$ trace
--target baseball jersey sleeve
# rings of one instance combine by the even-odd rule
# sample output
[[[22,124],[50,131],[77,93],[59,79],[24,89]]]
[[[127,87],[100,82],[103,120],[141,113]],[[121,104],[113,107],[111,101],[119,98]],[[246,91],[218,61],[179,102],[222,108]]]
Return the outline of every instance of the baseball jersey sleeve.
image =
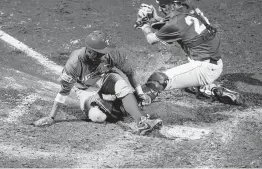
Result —
[[[106,61],[108,65],[109,63],[111,67],[115,67],[123,72],[128,78],[128,79],[133,87],[136,88],[139,84],[139,82],[136,71],[134,69],[132,66],[130,58],[126,53],[126,52],[121,51],[117,50],[115,50],[104,56],[105,58],[105,63]]]
[[[162,28],[155,33],[155,34],[159,41],[163,41],[167,43],[172,43],[176,41],[181,40],[181,35],[180,37],[181,31],[180,33],[176,26],[177,21],[175,20],[171,21],[173,22],[169,22],[165,24]]]
[[[72,52],[72,53],[69,58],[65,66],[64,67],[63,71],[60,77],[59,76],[59,81],[61,85],[61,89],[59,93],[62,95],[66,96],[70,94],[70,92],[74,85],[77,81],[77,77],[78,79],[80,72],[81,74],[81,63],[78,61],[77,52]]]

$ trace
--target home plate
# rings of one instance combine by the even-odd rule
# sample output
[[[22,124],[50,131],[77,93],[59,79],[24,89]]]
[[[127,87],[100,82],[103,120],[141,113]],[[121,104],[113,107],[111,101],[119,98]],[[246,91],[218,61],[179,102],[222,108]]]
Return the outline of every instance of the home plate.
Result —
[[[174,125],[170,126],[163,126],[160,131],[160,133],[169,139],[180,139],[185,140],[183,139],[190,140],[195,140],[200,139],[207,135],[211,132],[211,130],[198,128],[182,126]]]

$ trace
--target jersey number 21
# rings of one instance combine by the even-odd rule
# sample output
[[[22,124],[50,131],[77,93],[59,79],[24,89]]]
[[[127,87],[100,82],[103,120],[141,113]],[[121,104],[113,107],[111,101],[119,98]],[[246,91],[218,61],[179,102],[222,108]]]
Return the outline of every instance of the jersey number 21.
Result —
[[[191,16],[187,16],[186,18],[185,16],[185,22],[189,25],[195,24],[194,25],[194,29],[197,34],[201,34],[206,28],[207,27],[196,18]],[[203,17],[208,24],[210,24],[208,20],[204,15],[203,12],[201,12],[197,7],[196,12]]]

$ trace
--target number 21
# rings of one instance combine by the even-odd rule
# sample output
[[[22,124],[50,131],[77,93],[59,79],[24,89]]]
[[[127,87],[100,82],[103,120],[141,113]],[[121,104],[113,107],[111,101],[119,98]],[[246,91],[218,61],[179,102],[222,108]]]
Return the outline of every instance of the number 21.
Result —
[[[194,24],[194,28],[196,33],[201,34],[206,28],[207,27],[196,18],[191,16],[187,16],[186,18],[185,16],[185,22],[189,25],[190,25]],[[209,21],[208,20],[198,8],[197,7],[196,12],[202,16],[209,25]]]

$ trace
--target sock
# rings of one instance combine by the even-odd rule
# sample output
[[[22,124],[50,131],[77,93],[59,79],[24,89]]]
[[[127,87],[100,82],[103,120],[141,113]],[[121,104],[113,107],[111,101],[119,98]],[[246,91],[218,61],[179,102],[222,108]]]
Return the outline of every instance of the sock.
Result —
[[[135,94],[129,94],[123,98],[122,101],[124,107],[127,113],[129,113],[137,123],[140,121],[142,116],[143,116],[141,112],[140,111],[140,107],[139,109],[137,101],[136,99],[134,95]]]

